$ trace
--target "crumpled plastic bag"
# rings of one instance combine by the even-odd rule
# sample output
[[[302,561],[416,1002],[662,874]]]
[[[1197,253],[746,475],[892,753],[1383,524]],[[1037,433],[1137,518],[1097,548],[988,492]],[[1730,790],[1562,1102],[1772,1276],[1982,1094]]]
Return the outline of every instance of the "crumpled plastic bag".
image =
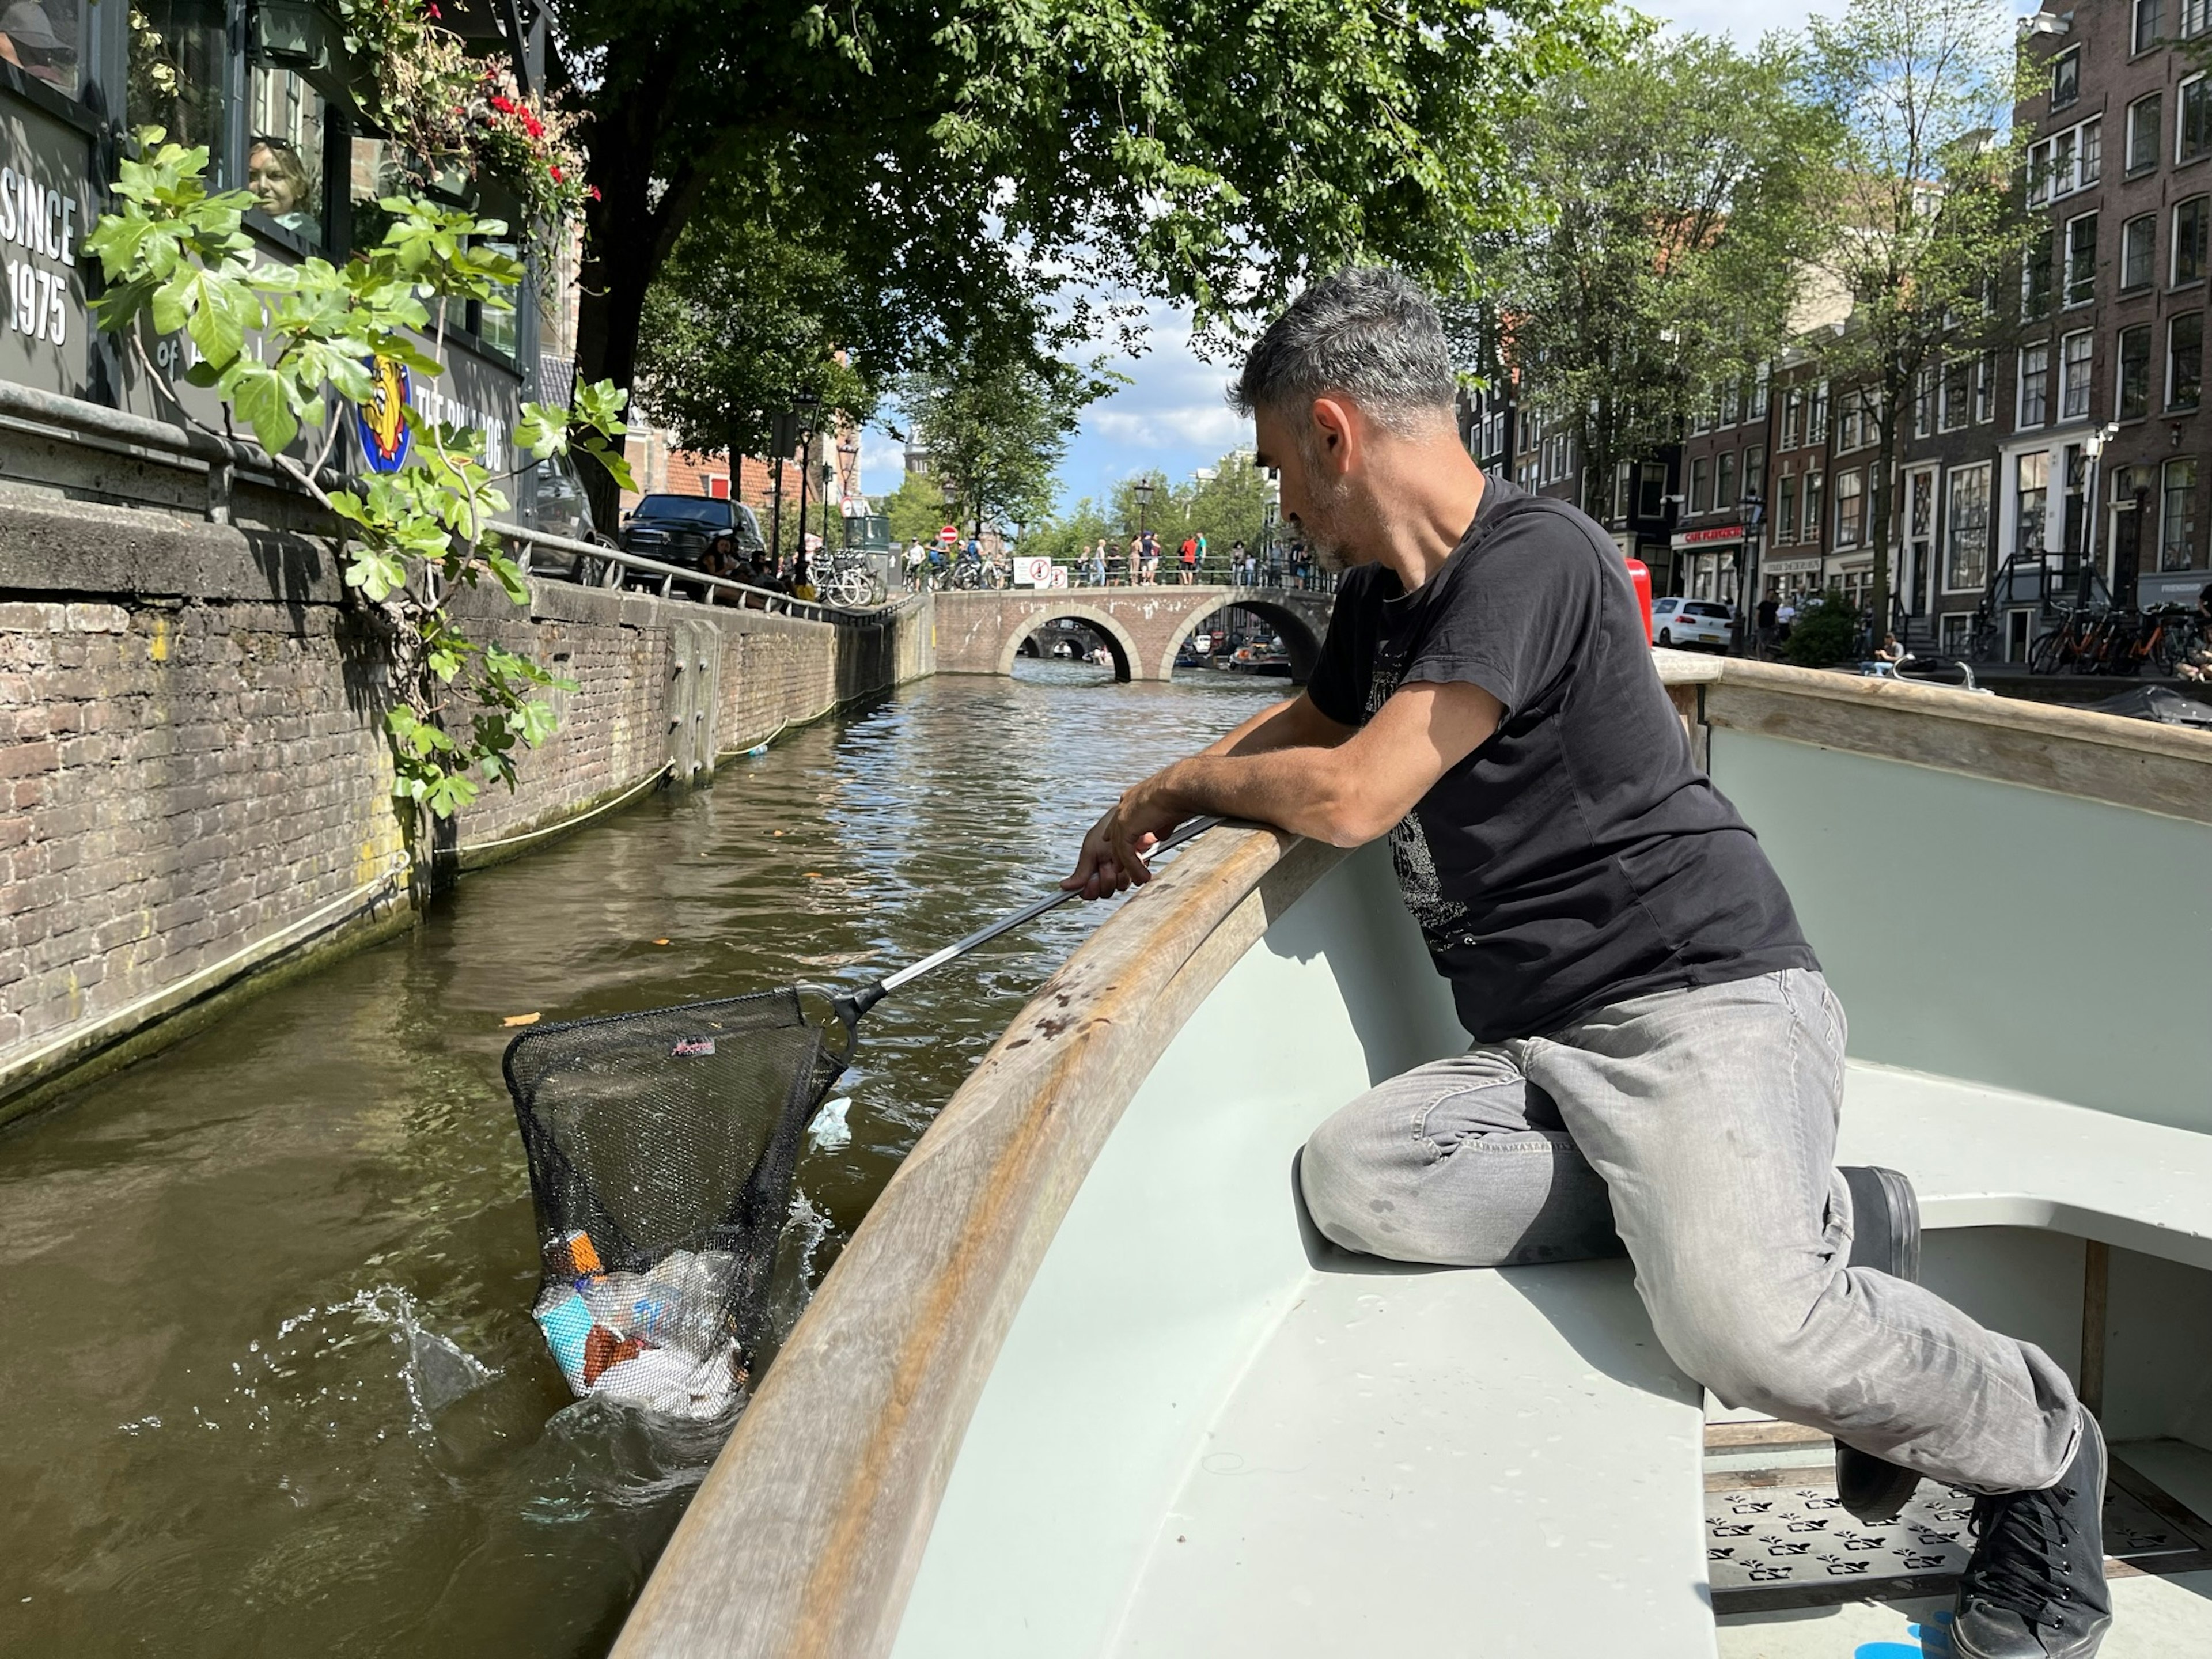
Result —
[[[732,1405],[742,1381],[741,1359],[723,1315],[736,1260],[727,1253],[673,1251],[647,1273],[590,1272],[545,1291],[533,1313],[564,1378],[576,1395],[601,1395],[674,1417],[717,1417]]]

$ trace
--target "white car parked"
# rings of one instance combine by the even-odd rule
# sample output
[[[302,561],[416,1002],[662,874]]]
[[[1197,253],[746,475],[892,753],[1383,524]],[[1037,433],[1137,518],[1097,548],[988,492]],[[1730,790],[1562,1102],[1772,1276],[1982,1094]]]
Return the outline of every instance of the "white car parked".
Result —
[[[1662,647],[1707,646],[1725,650],[1732,642],[1733,611],[1727,604],[1672,597],[1654,600],[1651,618],[1654,642]]]

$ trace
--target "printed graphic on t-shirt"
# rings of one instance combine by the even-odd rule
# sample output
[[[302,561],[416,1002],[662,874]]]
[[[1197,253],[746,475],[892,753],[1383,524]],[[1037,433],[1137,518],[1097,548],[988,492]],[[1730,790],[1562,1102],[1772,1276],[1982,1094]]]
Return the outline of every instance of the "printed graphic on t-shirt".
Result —
[[[1409,811],[1390,831],[1389,839],[1395,872],[1404,901],[1432,951],[1449,945],[1455,934],[1465,935],[1467,914],[1464,905],[1443,898],[1435,860],[1416,810]],[[1372,719],[1401,684],[1401,664],[1394,658],[1378,651],[1370,676],[1363,723]]]

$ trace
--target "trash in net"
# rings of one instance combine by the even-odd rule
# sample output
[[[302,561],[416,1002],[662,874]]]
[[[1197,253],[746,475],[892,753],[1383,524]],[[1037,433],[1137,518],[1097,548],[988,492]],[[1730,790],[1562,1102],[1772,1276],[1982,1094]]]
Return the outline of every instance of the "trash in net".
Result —
[[[533,1313],[571,1389],[681,1418],[716,1418],[738,1404],[764,1328],[767,1292],[804,1133],[846,1062],[805,1018],[795,990],[782,991],[530,1029],[511,1043],[503,1063],[526,1152],[541,1247],[542,1279]]]

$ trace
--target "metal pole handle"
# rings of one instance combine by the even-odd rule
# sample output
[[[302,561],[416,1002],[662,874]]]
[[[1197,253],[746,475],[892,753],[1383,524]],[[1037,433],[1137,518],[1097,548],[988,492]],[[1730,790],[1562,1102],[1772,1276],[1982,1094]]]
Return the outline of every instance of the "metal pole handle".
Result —
[[[894,990],[940,966],[1080,896],[1077,890],[1048,892],[1015,912],[999,920],[836,1002],[837,1011],[848,1025]],[[1152,848],[1149,857],[1170,851],[1224,821],[1218,817],[1205,816],[1189,820]]]

